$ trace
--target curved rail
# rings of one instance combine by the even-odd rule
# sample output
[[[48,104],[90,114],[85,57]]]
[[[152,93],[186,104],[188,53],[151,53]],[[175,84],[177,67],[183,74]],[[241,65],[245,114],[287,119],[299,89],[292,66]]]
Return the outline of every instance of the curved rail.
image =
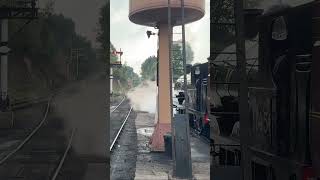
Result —
[[[76,131],[75,128],[72,131],[72,133],[69,139],[68,145],[57,167],[52,177],[52,178],[49,179],[54,180],[57,178],[57,177],[65,161],[67,155],[71,147],[71,146],[75,132]]]
[[[112,113],[124,102],[125,98],[124,96],[122,100],[111,112]]]
[[[51,101],[53,97],[54,96],[51,96],[48,101],[47,106],[44,117],[43,118],[41,121],[32,131],[16,148],[9,153],[3,158],[0,161],[0,165],[1,165],[13,155],[25,145],[33,136],[42,126],[46,120],[47,118],[48,113],[50,108]]]
[[[114,146],[114,145],[118,138],[120,134],[121,133],[124,126],[127,121],[128,118],[133,108],[131,106],[130,110],[127,115],[118,132],[112,143],[110,147],[110,152],[111,152]]]

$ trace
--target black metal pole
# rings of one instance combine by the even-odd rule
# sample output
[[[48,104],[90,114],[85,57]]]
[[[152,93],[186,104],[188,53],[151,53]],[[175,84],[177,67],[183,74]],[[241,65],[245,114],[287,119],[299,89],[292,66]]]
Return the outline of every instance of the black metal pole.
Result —
[[[234,0],[234,4],[236,28],[236,52],[238,72],[240,79],[240,89],[239,93],[240,97],[239,105],[240,121],[241,127],[240,131],[241,153],[241,157],[242,179],[245,180],[250,179],[250,168],[249,170],[250,165],[247,160],[249,132],[249,116],[248,93],[248,83],[246,69],[246,61],[245,46],[244,31],[244,27],[243,0]]]
[[[173,162],[177,161],[176,160],[175,147],[175,134],[174,121],[172,109],[173,105],[172,100],[172,74],[173,76],[172,67],[171,49],[172,47],[172,28],[173,30],[171,19],[171,0],[168,0],[168,25],[169,51],[169,74],[170,72],[169,79],[171,83],[170,86],[170,109],[172,121],[171,124],[171,129],[172,147],[172,158]],[[175,163],[173,163],[173,175],[175,175],[176,171],[176,167]]]

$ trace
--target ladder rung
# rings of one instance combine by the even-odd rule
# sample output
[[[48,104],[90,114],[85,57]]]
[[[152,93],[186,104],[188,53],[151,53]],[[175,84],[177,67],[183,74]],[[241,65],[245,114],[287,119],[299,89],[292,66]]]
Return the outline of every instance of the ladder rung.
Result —
[[[222,61],[224,60],[215,61],[215,60],[212,62],[226,62],[226,61],[229,62],[231,61],[232,62],[238,61],[234,59],[230,59],[225,61]],[[259,58],[248,58],[245,60],[250,61],[254,61],[258,59]]]
[[[223,115],[239,115],[239,112],[211,112],[212,114]]]
[[[211,24],[218,25],[231,26],[235,26],[237,24],[233,23],[213,23]]]
[[[238,82],[228,82],[216,81],[211,82],[214,84],[241,84]]]
[[[210,54],[236,54],[236,52],[213,52]]]

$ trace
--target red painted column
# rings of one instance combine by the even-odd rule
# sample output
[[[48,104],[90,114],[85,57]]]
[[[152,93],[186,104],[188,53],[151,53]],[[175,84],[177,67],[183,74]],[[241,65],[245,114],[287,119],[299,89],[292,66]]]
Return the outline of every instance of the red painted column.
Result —
[[[158,109],[157,113],[158,119],[151,141],[151,147],[153,151],[164,151],[164,139],[163,137],[166,133],[171,132],[171,123],[172,119],[171,115],[170,96],[171,81],[169,65],[170,65],[169,50],[169,38],[168,25],[162,24],[159,28],[159,75],[158,98]]]

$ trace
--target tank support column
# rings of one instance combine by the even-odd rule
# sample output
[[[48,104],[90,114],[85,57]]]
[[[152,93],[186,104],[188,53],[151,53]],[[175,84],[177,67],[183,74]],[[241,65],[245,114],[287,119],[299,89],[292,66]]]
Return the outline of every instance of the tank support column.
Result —
[[[170,97],[171,83],[170,70],[169,65],[170,61],[169,54],[169,46],[168,48],[169,40],[169,36],[168,25],[163,24],[159,26],[159,74],[158,97],[158,119],[151,141],[151,147],[153,151],[164,151],[164,139],[163,137],[166,133],[171,132],[171,123],[172,119],[171,114],[172,109],[170,100],[171,96]]]

